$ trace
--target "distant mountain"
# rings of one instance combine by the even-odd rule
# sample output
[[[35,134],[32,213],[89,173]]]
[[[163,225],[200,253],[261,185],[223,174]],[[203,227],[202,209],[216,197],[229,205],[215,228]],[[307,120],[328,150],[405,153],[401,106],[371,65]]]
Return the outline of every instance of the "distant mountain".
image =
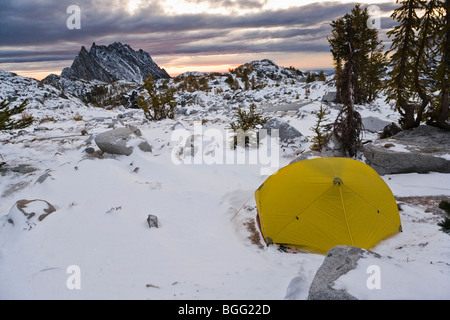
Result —
[[[83,107],[85,104],[77,97],[67,90],[62,90],[49,83],[44,83],[32,78],[21,76],[11,72],[0,70],[0,101],[6,100],[10,102],[12,106],[18,105],[25,100],[28,100],[27,110],[45,110],[43,109],[54,110],[64,109],[69,105],[76,107]]]
[[[61,76],[52,73],[40,81],[0,70],[0,101],[7,100],[16,103],[29,99],[29,109],[65,109],[67,105],[92,106],[109,109],[120,106],[127,108],[138,108],[137,99],[147,93],[141,81],[144,74],[150,74],[138,68],[133,55],[148,56],[149,62],[151,58],[141,50],[136,52],[127,45],[115,43],[107,47],[94,45],[89,52],[83,47],[71,68],[65,68]],[[208,110],[231,109],[255,104],[259,106],[278,104],[302,103],[306,100],[322,100],[323,96],[335,91],[333,77],[328,76],[326,81],[317,81],[306,84],[307,72],[291,67],[283,67],[268,59],[250,61],[224,73],[214,72],[187,72],[171,78],[153,62],[146,64],[154,66],[152,76],[156,79],[154,87],[158,90],[169,87],[175,89],[174,96],[180,107],[177,112],[184,113],[196,105]],[[122,71],[113,73],[114,68]]]
[[[83,45],[74,60],[71,66],[62,70],[61,77],[68,78],[72,80],[87,80],[89,81],[96,80],[109,83],[119,80],[132,81],[141,83],[143,79],[150,75],[155,79],[170,78],[168,73],[154,62],[149,54],[141,49],[137,51],[133,50],[129,45],[116,42],[107,46],[101,45],[97,45],[93,43],[89,52]]]

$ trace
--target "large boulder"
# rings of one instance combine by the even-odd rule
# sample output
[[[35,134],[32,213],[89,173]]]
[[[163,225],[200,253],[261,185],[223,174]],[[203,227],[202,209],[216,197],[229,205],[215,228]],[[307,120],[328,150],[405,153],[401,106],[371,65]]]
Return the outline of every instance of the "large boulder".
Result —
[[[450,132],[435,127],[422,125],[412,130],[405,130],[387,139],[379,139],[363,147],[363,151],[367,163],[377,171],[380,175],[402,173],[424,173],[431,172],[450,173]]]
[[[272,118],[267,121],[262,127],[258,134],[260,139],[264,139],[266,137],[265,133],[266,131],[268,136],[272,136],[272,130],[278,130],[278,134],[279,138],[282,143],[287,143],[302,142],[307,141],[306,137],[294,127],[285,121],[279,118]]]
[[[136,134],[136,130],[131,130],[134,128],[126,128],[124,127],[111,130],[104,132],[96,136],[95,141],[98,147],[104,152],[112,154],[123,155],[127,156],[131,155],[133,151],[136,145],[141,151],[150,152],[153,150],[146,140]]]
[[[335,102],[337,98],[337,92],[328,92],[322,97],[322,101],[325,102]]]
[[[362,118],[363,129],[368,132],[375,133],[382,132],[386,126],[390,125],[392,123],[391,122],[383,120],[380,119],[375,117],[370,116],[368,117]]]

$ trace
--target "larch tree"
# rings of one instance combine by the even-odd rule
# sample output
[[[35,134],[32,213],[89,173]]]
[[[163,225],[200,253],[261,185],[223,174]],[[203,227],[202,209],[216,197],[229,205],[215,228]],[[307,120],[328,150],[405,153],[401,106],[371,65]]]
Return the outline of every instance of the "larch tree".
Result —
[[[355,110],[354,105],[355,93],[360,89],[357,83],[358,77],[358,47],[355,45],[358,41],[358,32],[354,26],[354,22],[351,15],[347,14],[342,18],[342,22],[338,22],[343,32],[336,43],[340,47],[333,47],[334,55],[339,57],[339,62],[343,64],[340,77],[338,80],[339,85],[340,97],[343,106],[333,125],[333,133],[341,145],[346,156],[355,157],[361,141],[361,136],[362,122],[360,114]]]
[[[346,156],[355,157],[361,143],[362,120],[360,114],[355,110],[354,105],[367,103],[373,101],[382,87],[381,79],[384,73],[387,58],[383,52],[382,42],[378,38],[378,29],[368,27],[368,22],[370,18],[367,8],[363,10],[358,3],[350,13],[336,20],[331,23],[332,29],[331,35],[328,39],[335,66],[335,77],[337,96],[337,101],[344,104],[333,125],[333,134],[341,144]]]
[[[439,58],[435,75],[436,85],[436,90],[438,93],[437,101],[435,104],[434,112],[432,114],[431,124],[443,129],[450,130],[449,115],[450,74],[450,0],[446,0],[444,1],[429,1],[432,2],[436,2],[436,8],[437,22],[433,31],[433,36],[436,54]]]
[[[401,116],[400,123],[404,129],[413,129],[426,120],[428,124],[446,129],[450,129],[448,121],[449,113],[450,34],[449,7],[449,0],[406,0],[402,1],[396,0],[401,5],[393,12],[392,16],[399,24],[387,33],[392,40],[390,51],[390,70],[386,84],[387,102],[394,102],[394,106]]]
[[[354,80],[352,90],[352,97],[355,104],[361,104],[373,101],[382,87],[381,80],[384,74],[386,62],[386,58],[383,52],[384,47],[378,37],[378,30],[375,28],[370,28],[367,22],[370,18],[367,8],[363,10],[358,3],[352,10],[350,14],[336,20],[331,23],[332,28],[331,37],[328,38],[335,66],[335,77],[338,102],[342,102],[343,77],[344,65],[348,56],[348,46],[349,30],[351,30],[354,68]]]

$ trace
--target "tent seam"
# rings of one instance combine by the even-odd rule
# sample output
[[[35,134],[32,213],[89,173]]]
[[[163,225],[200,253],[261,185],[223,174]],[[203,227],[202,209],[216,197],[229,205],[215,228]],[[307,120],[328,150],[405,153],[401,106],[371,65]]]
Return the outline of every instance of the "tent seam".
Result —
[[[346,210],[345,205],[343,199],[342,188],[340,184],[339,185],[339,189],[341,201],[342,206],[344,215],[344,217],[347,229],[353,247],[354,246],[355,246],[351,232],[348,222]]]

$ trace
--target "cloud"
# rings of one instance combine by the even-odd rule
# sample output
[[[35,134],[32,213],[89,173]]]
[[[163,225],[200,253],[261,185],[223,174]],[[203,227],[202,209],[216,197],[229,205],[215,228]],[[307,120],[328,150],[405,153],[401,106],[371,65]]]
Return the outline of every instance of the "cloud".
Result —
[[[89,47],[94,41],[98,44],[107,44],[117,41],[129,44],[135,49],[147,50],[151,55],[188,54],[202,54],[266,52],[302,52],[306,51],[329,52],[329,46],[326,37],[331,31],[330,22],[347,13],[353,8],[354,3],[343,3],[336,1],[320,2],[284,9],[263,10],[267,0],[186,0],[197,4],[206,3],[212,6],[220,6],[226,9],[256,9],[248,13],[240,15],[199,13],[191,14],[165,14],[164,1],[141,1],[139,8],[132,14],[127,10],[128,0],[112,0],[108,1],[88,0],[79,0],[77,4],[81,10],[81,30],[68,30],[65,23],[69,16],[66,12],[67,7],[72,4],[72,0],[50,1],[24,0],[20,1],[2,0],[0,15],[0,63],[72,60],[82,45]],[[394,4],[379,4],[382,11],[389,11],[394,8]],[[388,19],[383,19],[383,25],[391,24]]]
[[[200,3],[204,4],[205,3],[213,7],[235,8],[240,9],[255,9],[255,8],[259,9],[263,7],[267,2],[267,0],[187,0],[187,2],[195,3],[200,4]]]

